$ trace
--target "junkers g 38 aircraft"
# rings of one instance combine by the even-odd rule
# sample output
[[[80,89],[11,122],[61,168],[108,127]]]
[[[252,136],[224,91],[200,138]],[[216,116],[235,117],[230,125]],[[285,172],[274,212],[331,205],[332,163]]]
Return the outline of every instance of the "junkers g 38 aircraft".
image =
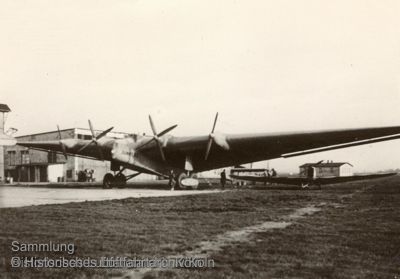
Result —
[[[130,135],[122,139],[108,138],[107,134],[114,128],[112,127],[96,135],[89,119],[89,125],[92,135],[92,140],[72,139],[61,139],[61,133],[59,132],[60,139],[51,141],[16,142],[19,145],[40,150],[62,153],[66,157],[70,155],[111,161],[111,171],[117,174],[108,173],[104,176],[103,183],[104,187],[124,186],[126,181],[139,174],[144,173],[167,177],[172,170],[176,175],[177,184],[180,188],[197,187],[198,181],[192,178],[194,173],[220,168],[276,158],[284,158],[361,145],[396,139],[400,138],[400,126],[350,129],[296,132],[249,134],[224,134],[215,132],[218,116],[217,112],[210,134],[201,136],[181,137],[175,137],[167,134],[178,125],[174,125],[158,133],[150,115],[149,120],[153,136]],[[128,176],[122,173],[126,168],[138,172]]]

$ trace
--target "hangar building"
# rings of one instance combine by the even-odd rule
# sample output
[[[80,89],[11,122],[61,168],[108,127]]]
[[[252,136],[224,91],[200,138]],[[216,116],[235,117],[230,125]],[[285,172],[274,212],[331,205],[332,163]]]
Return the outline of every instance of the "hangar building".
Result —
[[[6,114],[10,112],[11,111],[7,104],[0,104],[0,139],[5,133],[4,129],[5,125],[5,122]],[[2,146],[0,146],[0,182],[3,180],[4,176],[4,147]]]
[[[324,163],[323,162],[317,163],[308,163],[304,164],[299,167],[300,171],[300,177],[308,177],[312,176],[313,178],[326,177],[353,176],[353,167],[350,163],[344,162],[338,162],[328,161]]]
[[[14,182],[74,182],[78,181],[78,176],[82,174],[85,170],[93,171],[92,177],[95,182],[102,182],[104,175],[110,171],[110,162],[70,156],[66,161],[64,155],[53,152],[47,152],[30,149],[18,145],[16,146],[6,146],[4,152],[4,165],[5,177],[12,178]],[[75,128],[60,130],[62,139],[72,138],[90,140],[92,137],[89,129]],[[17,141],[30,141],[53,140],[59,140],[58,131],[54,131],[29,135],[16,137]],[[155,180],[157,176],[146,174],[142,174],[132,179],[135,180]],[[129,135],[125,133],[111,132],[106,135],[113,138],[122,138]],[[134,172],[127,170],[123,173],[129,174]]]

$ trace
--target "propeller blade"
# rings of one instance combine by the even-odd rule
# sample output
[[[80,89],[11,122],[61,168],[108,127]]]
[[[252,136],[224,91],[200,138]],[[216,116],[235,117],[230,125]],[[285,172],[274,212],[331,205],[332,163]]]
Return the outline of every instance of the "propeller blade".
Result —
[[[97,140],[103,137],[112,130],[113,130],[114,127],[112,127],[102,132],[94,138],[96,138],[96,140]]]
[[[89,126],[91,131],[92,137],[92,138],[96,138],[96,137],[92,124],[90,120],[88,120]]]
[[[160,137],[166,134],[177,127],[179,125],[174,125],[164,130],[157,135],[157,137]],[[160,140],[154,137],[152,139],[137,147],[136,150],[140,150],[141,149],[147,145],[154,141],[158,141]]]
[[[163,148],[160,141],[157,141],[157,143],[160,153],[161,157],[163,161],[167,161],[166,160]]]
[[[210,152],[213,140],[212,137],[209,137],[209,140],[207,144],[207,147],[205,155],[205,160],[207,160]]]
[[[94,142],[96,145],[99,156],[99,157],[103,162],[104,160],[104,158],[103,153],[101,148],[96,141]]]
[[[215,133],[214,132],[216,125],[218,117],[218,112],[217,112],[215,117],[213,127],[211,133]]]
[[[90,141],[90,142],[86,144],[76,152],[79,153],[85,149],[90,145],[93,143],[95,143],[95,141]]]
[[[156,136],[157,134],[153,121],[151,116],[149,114],[149,117],[150,125],[154,135]]]
[[[148,115],[151,128],[152,131],[154,136],[153,137],[152,139],[137,147],[134,149],[137,151],[141,149],[154,141],[156,141],[161,157],[163,161],[166,161],[166,159],[163,147],[163,143],[161,139],[158,137],[160,137],[166,134],[177,127],[177,125],[174,125],[168,128],[157,134],[157,130],[156,129],[153,121],[151,115]]]
[[[170,127],[159,133],[157,136],[160,137],[166,134],[177,127],[179,125],[174,125]]]
[[[211,149],[212,143],[214,140],[214,134],[213,136],[215,129],[218,117],[218,111],[215,116],[215,117],[212,129],[210,134],[209,135],[209,139],[207,145],[205,156],[205,160],[207,160]]]
[[[94,143],[96,145],[100,160],[103,160],[104,162],[104,157],[103,152],[97,140],[102,138],[103,137],[113,129],[113,127],[110,128],[102,132],[98,135],[96,136],[93,126],[90,120],[88,120],[89,126],[92,136],[92,140],[88,143],[86,144],[77,151],[77,153],[79,153],[81,152],[89,146]]]
[[[172,130],[178,126],[176,125],[174,125],[164,130],[158,134],[153,121],[151,115],[149,115],[149,119],[151,128],[154,136],[152,140],[151,140],[139,147],[141,148],[154,140],[156,141],[163,161],[166,161],[166,159],[162,144],[162,142],[159,138]]]
[[[62,150],[64,156],[67,161],[68,157],[66,152],[66,148],[63,142],[62,141],[61,131],[60,130],[59,125],[57,125],[57,127],[59,139],[60,146]]]
[[[65,145],[61,142],[60,141],[60,145],[64,156],[67,161],[68,157],[66,152],[66,148]]]
[[[155,139],[153,136],[153,138],[141,145],[135,148],[136,152],[137,151],[141,149],[152,142],[156,140]]]
[[[60,129],[58,124],[57,127],[59,139],[60,141],[62,139]]]

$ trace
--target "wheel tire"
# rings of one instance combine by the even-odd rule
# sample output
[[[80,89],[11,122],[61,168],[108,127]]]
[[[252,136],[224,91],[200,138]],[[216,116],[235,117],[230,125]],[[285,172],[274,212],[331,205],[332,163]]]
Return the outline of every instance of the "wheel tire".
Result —
[[[190,178],[192,178],[198,180],[198,179],[197,175],[192,173],[191,175],[190,173]],[[194,186],[190,189],[194,190],[197,190],[199,187],[199,183],[197,186]]]
[[[181,184],[181,181],[184,179],[189,177],[185,174],[187,173],[182,173],[180,174],[179,175],[176,180],[176,184],[175,189],[186,190],[186,187]]]
[[[115,176],[115,185],[119,188],[125,188],[126,186],[126,177],[125,175],[121,173],[122,174],[118,174],[120,175]]]
[[[106,189],[111,188],[113,187],[115,182],[115,178],[111,173],[107,173],[107,175],[106,173],[103,179],[103,188]]]

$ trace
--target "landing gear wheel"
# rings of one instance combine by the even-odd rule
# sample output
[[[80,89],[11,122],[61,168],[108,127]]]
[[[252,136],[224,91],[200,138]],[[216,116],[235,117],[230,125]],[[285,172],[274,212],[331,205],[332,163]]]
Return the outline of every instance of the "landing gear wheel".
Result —
[[[191,173],[190,176],[190,178],[195,179],[197,180],[197,176],[195,174]],[[194,186],[192,186],[192,190],[197,190],[199,186],[199,184],[198,184]]]
[[[177,188],[182,190],[186,190],[186,186],[182,185],[181,181],[186,178],[187,178],[189,177],[185,174],[187,173],[182,173],[177,177],[176,182],[176,184]]]
[[[106,173],[103,179],[103,187],[104,189],[111,188],[112,188],[115,182],[115,178],[114,177],[111,173],[107,173],[107,175]]]
[[[126,177],[125,175],[121,173],[122,174],[117,174],[115,177],[115,185],[119,188],[125,188],[126,186]]]

